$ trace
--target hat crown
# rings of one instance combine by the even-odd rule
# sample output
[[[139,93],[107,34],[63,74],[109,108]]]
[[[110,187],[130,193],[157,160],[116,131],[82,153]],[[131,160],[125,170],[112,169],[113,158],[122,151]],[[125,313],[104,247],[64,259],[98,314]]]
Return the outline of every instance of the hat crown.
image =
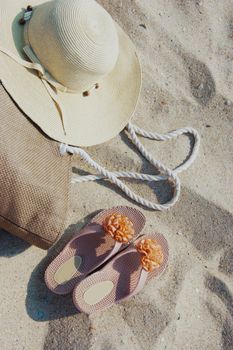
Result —
[[[33,14],[28,26],[28,40],[33,50],[43,66],[58,82],[70,89],[78,91],[84,91],[90,88],[104,76],[111,72],[116,64],[119,52],[118,37],[114,21],[108,13],[95,0],[54,0],[38,6],[34,9]]]

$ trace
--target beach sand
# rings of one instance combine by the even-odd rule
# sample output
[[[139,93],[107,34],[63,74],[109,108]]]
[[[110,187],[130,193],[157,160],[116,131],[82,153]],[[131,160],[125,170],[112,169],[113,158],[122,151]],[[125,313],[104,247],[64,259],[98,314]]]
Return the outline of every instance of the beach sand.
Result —
[[[70,296],[56,296],[48,291],[43,281],[44,269],[68,239],[100,209],[120,205],[130,205],[138,207],[107,182],[73,184],[68,228],[58,245],[47,253],[3,232],[0,233],[0,281],[1,291],[0,336],[2,350],[140,350],[233,350],[233,186],[232,182],[233,166],[233,98],[232,94],[233,80],[233,9],[231,0],[205,0],[201,1],[187,0],[105,0],[99,1],[130,36],[135,44],[142,64],[143,76],[142,94],[133,121],[149,131],[165,132],[190,125],[198,130],[202,140],[198,158],[188,170],[180,175],[182,188],[179,202],[169,211],[157,212],[141,208],[147,219],[145,233],[158,231],[164,234],[170,245],[170,264],[164,275],[158,280],[152,280],[139,295],[108,310],[89,317],[76,312]],[[111,141],[103,145],[89,149],[90,154],[108,169],[128,170],[154,173],[154,169],[139,155],[124,132]],[[184,160],[190,149],[191,138],[183,135],[178,139],[165,143],[142,140],[156,158],[173,168]],[[135,182],[131,187],[153,201],[155,193],[160,201],[165,201],[169,196],[169,189],[165,183],[151,186]],[[88,169],[80,160],[75,160],[78,169]]]

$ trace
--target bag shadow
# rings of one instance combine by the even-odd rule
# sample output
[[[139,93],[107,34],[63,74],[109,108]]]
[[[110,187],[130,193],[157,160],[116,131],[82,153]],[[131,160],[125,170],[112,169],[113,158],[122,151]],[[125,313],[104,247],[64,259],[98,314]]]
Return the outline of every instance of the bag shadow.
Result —
[[[17,237],[12,235],[4,230],[0,230],[0,257],[5,257],[10,258],[22,253],[30,247],[30,244],[23,240]]]

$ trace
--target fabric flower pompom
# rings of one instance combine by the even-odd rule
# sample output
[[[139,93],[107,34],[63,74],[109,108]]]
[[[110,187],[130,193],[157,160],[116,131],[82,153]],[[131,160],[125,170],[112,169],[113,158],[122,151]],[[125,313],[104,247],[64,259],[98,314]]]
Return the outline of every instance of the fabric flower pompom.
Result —
[[[159,268],[161,265],[164,259],[164,257],[161,246],[159,244],[158,245],[156,240],[148,239],[141,239],[137,245],[137,248],[138,252],[142,254],[141,261],[143,268],[148,272],[152,272],[155,268]]]
[[[115,239],[117,242],[124,243],[128,243],[132,238],[135,232],[133,227],[133,223],[129,220],[129,218],[120,214],[112,214],[105,219],[103,223],[103,227],[106,233],[111,235],[111,237]]]

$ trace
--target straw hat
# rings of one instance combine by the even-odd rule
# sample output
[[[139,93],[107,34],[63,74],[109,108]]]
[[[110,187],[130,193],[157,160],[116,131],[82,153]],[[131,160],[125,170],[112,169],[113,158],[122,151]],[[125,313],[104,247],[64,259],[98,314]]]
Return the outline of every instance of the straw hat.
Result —
[[[133,44],[125,32],[116,24],[108,13],[94,0],[55,0],[47,2],[40,0],[31,0],[29,5],[25,0],[0,0],[0,79],[8,92],[25,114],[50,137],[61,142],[76,146],[89,146],[105,142],[119,133],[127,124],[134,112],[140,91],[141,81],[141,73],[139,61]]]

